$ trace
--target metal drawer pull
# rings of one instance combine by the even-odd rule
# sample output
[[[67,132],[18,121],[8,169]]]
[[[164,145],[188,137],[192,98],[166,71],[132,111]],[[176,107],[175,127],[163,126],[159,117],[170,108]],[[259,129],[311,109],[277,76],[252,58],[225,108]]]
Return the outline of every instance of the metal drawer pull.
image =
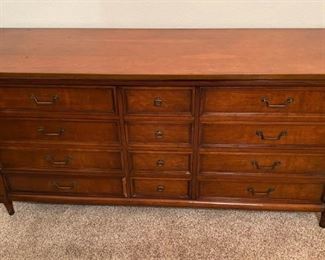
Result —
[[[41,105],[53,105],[58,101],[59,97],[60,96],[56,95],[52,96],[52,100],[48,101],[41,101],[33,94],[32,93],[31,99],[36,103],[34,104]]]
[[[288,135],[287,131],[282,131],[277,135],[279,136],[273,137],[268,137],[264,136],[264,135],[263,131],[259,130],[257,132],[256,130],[256,135],[260,137],[261,139],[262,140],[277,141],[281,139],[283,137]]]
[[[290,97],[288,97],[284,103],[278,104],[271,104],[269,98],[267,97],[263,97],[262,96],[261,101],[266,104],[267,107],[272,108],[285,108],[287,107],[294,102],[294,98]]]
[[[55,166],[68,166],[72,159],[72,158],[68,156],[62,161],[55,161],[54,157],[52,155],[48,155],[45,157],[46,161]]]
[[[165,186],[161,185],[158,185],[156,189],[157,192],[163,192],[165,190]]]
[[[61,185],[56,182],[53,182],[53,186],[58,190],[65,191],[70,191],[74,190],[76,185],[75,184],[74,182],[69,185]]]
[[[62,128],[61,128],[56,132],[45,132],[45,128],[43,127],[39,127],[37,131],[44,135],[45,136],[62,136],[65,130]]]
[[[157,160],[156,165],[158,167],[163,167],[165,165],[165,161],[163,160]]]
[[[164,135],[163,131],[159,130],[158,129],[155,133],[155,138],[157,139],[161,139],[165,136]]]
[[[270,165],[261,165],[257,162],[259,161],[254,160],[250,162],[252,163],[252,164],[256,169],[261,170],[274,170],[276,167],[281,165],[281,162],[280,161],[276,161],[274,162]]]
[[[162,101],[163,102],[161,98],[160,97],[156,97],[154,100],[154,106],[159,107],[163,106],[162,105]]]
[[[267,197],[274,191],[276,190],[273,188],[269,188],[265,191],[254,191],[256,190],[252,187],[248,187],[250,188],[247,188],[247,191],[253,196],[260,196]]]

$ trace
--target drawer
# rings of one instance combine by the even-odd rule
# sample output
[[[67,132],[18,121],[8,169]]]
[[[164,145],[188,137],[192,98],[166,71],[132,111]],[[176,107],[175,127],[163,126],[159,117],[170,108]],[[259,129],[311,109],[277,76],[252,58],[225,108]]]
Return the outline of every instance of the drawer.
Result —
[[[188,88],[181,89],[177,88],[157,88],[153,89],[141,88],[124,89],[125,101],[125,109],[127,114],[155,114],[153,115],[162,114],[191,114],[193,109],[193,90]]]
[[[1,119],[0,138],[0,142],[34,142],[70,144],[91,144],[100,145],[119,144],[119,130],[117,122],[97,121],[48,120],[23,120]]]
[[[312,87],[308,88],[299,88],[289,87],[285,88],[267,87],[262,88],[242,87],[241,88],[231,87],[226,88],[221,87],[219,88],[204,88],[201,109],[203,113],[235,112],[240,113],[325,113],[325,88],[316,88]]]
[[[192,143],[192,124],[188,123],[172,122],[168,123],[150,122],[147,121],[143,122],[136,121],[138,122],[131,122],[127,123],[127,128],[128,140],[129,144],[142,145],[153,144],[157,145],[158,144],[187,146]]]
[[[121,152],[117,151],[82,150],[72,149],[53,149],[43,148],[45,149],[37,148],[0,148],[0,159],[5,169],[29,169],[33,170],[37,169],[46,170],[65,170],[100,171],[122,171],[122,161]]]
[[[0,88],[0,93],[1,97],[0,104],[0,110],[24,110],[58,112],[76,112],[99,113],[114,113],[115,110],[114,105],[114,93],[112,88],[96,88],[92,87],[86,88],[75,88],[43,87],[26,87],[22,88],[14,87],[7,87],[5,88]]]
[[[132,152],[129,157],[132,171],[135,172],[149,171],[150,172],[157,172],[174,171],[181,172],[185,174],[190,174],[191,165],[190,167],[191,159],[191,155],[184,153],[162,152]]]
[[[208,180],[204,181],[199,181],[199,199],[219,197],[241,198],[274,199],[303,200],[308,201],[312,201],[320,203],[323,191],[323,184],[289,183],[267,183],[245,182],[223,182],[215,180]]]
[[[186,180],[154,179],[142,179],[138,178],[136,179],[132,179],[132,196],[135,197],[159,198],[165,198],[182,199],[189,198],[190,188],[190,181]]]
[[[203,145],[229,144],[268,145],[325,145],[325,124],[292,123],[292,124],[270,122],[260,123],[237,122],[231,123],[221,122],[217,124],[202,124],[201,144]]]
[[[115,196],[120,197],[124,197],[124,191],[122,178],[114,178],[87,176],[78,177],[73,176],[71,177],[55,175],[38,175],[16,174],[9,174],[6,176],[8,183],[11,192],[23,192],[46,193],[78,194],[89,195]]]
[[[264,152],[226,152],[213,152],[200,154],[200,174],[208,173],[229,172],[268,173],[288,173],[293,174],[298,173],[325,174],[325,154],[317,153],[303,153],[299,151],[284,152],[280,151]]]

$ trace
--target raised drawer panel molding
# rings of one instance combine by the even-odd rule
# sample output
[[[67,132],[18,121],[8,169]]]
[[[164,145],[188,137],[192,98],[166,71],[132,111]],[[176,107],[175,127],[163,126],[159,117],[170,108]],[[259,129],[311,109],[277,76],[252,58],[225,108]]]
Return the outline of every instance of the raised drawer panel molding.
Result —
[[[13,201],[88,204],[201,207],[321,212],[320,226],[325,227],[325,30],[319,30],[140,30],[34,29],[28,30],[2,29],[0,36],[0,198],[10,214],[14,214]]]

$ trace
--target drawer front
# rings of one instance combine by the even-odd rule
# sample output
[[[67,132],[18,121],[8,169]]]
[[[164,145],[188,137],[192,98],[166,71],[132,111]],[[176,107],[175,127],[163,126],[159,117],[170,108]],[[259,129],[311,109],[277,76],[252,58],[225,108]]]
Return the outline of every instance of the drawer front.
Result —
[[[24,192],[47,193],[75,194],[92,195],[102,195],[122,197],[124,193],[123,192],[123,183],[121,178],[93,177],[76,177],[40,175],[14,174],[8,174],[7,178],[10,189],[13,192]]]
[[[161,88],[149,89],[145,89],[139,88],[135,89],[125,89],[126,109],[127,114],[188,114],[192,114],[193,98],[192,89],[169,89]]]
[[[100,113],[114,113],[115,110],[114,105],[114,93],[112,88],[104,88],[100,89],[94,88],[70,88],[44,87],[30,88],[28,87],[24,88],[8,87],[6,88],[0,88],[0,93],[1,97],[0,104],[0,110],[25,110],[61,112],[84,112],[91,113],[95,112]]]
[[[255,88],[224,88],[211,88],[203,90],[202,109],[202,113],[234,112],[241,113],[325,113],[325,88],[321,89],[305,88]]]
[[[64,149],[66,150],[58,149],[44,149],[12,148],[0,148],[0,161],[2,162],[4,169],[37,169],[54,170],[52,169],[61,170],[72,170],[95,171],[108,171],[112,170],[117,171],[122,171],[121,152],[117,151],[106,151],[84,150]]]
[[[233,144],[270,145],[325,145],[325,124],[320,124],[314,125],[305,123],[285,124],[275,123],[271,122],[267,123],[222,123],[218,124],[203,124],[202,126],[201,145],[226,144]]]
[[[28,142],[61,143],[92,144],[100,145],[103,144],[119,144],[119,130],[116,122],[90,121],[74,121],[52,120],[6,120],[2,119],[1,122],[2,127],[0,129],[0,142]]]
[[[155,179],[132,179],[132,196],[135,197],[161,198],[167,198],[182,199],[189,198],[190,186],[190,181],[186,180],[177,180]]]
[[[220,197],[243,198],[251,198],[274,199],[304,200],[308,201],[321,202],[321,199],[323,191],[323,184],[309,184],[301,183],[297,184],[293,183],[288,184],[286,183],[277,183],[233,182],[228,182],[214,181],[208,180],[210,181],[200,181],[199,186],[199,197],[202,199],[207,198]]]
[[[131,168],[133,172],[144,171],[162,172],[167,171],[178,171],[186,173],[190,171],[190,164],[191,160],[190,158],[190,154],[179,153],[167,152],[136,152],[130,153],[130,157]]]
[[[127,124],[128,136],[128,140],[129,144],[160,144],[183,145],[189,145],[192,140],[192,125],[188,123],[177,123],[179,122],[171,123],[165,123],[143,122],[136,122]]]
[[[222,152],[204,153],[200,155],[200,174],[216,172],[229,172],[270,173],[288,173],[293,174],[300,173],[321,174],[325,174],[325,154],[313,153],[301,153],[298,151],[292,151],[292,153],[284,153],[280,151],[275,152],[264,153],[246,152]]]

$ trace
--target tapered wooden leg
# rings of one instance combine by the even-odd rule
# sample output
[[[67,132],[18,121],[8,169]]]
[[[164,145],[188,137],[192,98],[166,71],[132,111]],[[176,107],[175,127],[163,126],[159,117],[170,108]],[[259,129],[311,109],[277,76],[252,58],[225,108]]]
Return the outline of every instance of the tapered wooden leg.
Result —
[[[325,228],[325,212],[324,210],[321,214],[320,223],[319,222],[320,227]]]
[[[14,215],[15,211],[14,212],[13,202],[11,201],[9,202],[4,202],[4,204],[9,214],[10,215]]]

